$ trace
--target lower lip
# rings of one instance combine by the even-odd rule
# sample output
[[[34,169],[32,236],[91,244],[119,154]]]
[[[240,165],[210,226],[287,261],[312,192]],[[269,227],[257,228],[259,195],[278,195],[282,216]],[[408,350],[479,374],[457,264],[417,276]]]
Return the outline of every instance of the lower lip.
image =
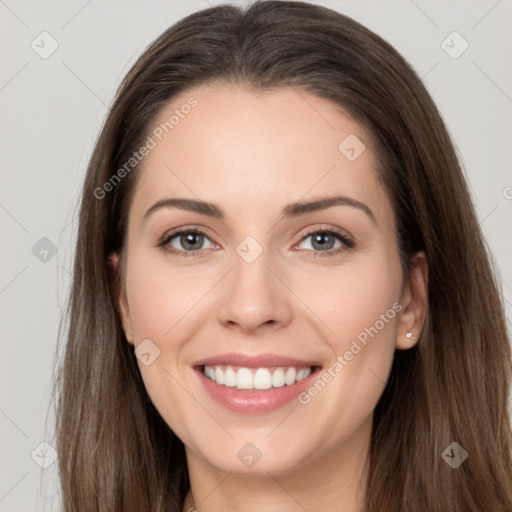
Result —
[[[239,413],[261,413],[273,411],[283,406],[297,397],[302,392],[308,388],[318,372],[321,368],[316,368],[308,377],[291,385],[285,385],[279,388],[272,388],[265,390],[240,390],[234,387],[228,387],[217,383],[206,377],[201,368],[195,368],[206,390],[215,401],[230,410]]]

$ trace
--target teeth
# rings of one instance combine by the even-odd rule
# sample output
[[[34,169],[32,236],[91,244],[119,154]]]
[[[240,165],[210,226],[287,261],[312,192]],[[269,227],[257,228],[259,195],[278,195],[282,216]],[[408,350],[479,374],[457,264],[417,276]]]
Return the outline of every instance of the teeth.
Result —
[[[216,380],[215,375],[215,371],[213,367],[205,367],[205,375],[213,381],[215,381]]]
[[[225,378],[224,374],[220,368],[216,367],[215,370],[215,381],[219,384],[225,384]]]
[[[225,380],[224,385],[230,387],[234,387],[236,386],[237,378],[235,371],[231,368],[227,368],[225,372],[224,371]]]
[[[285,381],[287,385],[291,385],[296,381],[297,371],[295,368],[289,368],[286,373]]]
[[[297,369],[293,367],[271,369],[267,368],[250,369],[242,367],[237,368],[229,366],[204,366],[204,375],[211,380],[225,386],[245,390],[264,390],[272,388],[279,388],[285,385],[289,386],[306,378],[311,374],[312,368],[310,367]]]
[[[253,379],[253,388],[262,390],[265,389],[270,389],[272,386],[272,376],[269,370],[263,368],[259,368],[255,373]]]
[[[249,369],[245,368],[239,368],[236,375],[236,387],[239,389],[253,389],[253,377],[252,373]],[[217,366],[216,371],[221,371]]]
[[[278,368],[273,372],[272,377],[272,386],[277,388],[280,387],[284,386],[286,382],[285,378],[285,374],[282,368]]]

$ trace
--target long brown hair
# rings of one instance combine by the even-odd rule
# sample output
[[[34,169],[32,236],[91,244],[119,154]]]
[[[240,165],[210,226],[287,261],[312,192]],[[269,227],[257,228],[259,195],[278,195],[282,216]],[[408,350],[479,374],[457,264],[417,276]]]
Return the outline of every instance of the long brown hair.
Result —
[[[447,129],[424,85],[406,61],[386,41],[351,19],[325,7],[300,2],[259,1],[244,9],[230,5],[215,6],[189,15],[171,27],[149,46],[124,78],[96,144],[84,182],[66,332],[65,352],[57,372],[57,441],[63,508],[67,512],[180,511],[189,483],[184,446],[159,415],[147,395],[131,346],[125,339],[117,312],[108,255],[122,250],[129,206],[140,164],[114,182],[113,177],[143,143],[160,109],[182,91],[216,80],[239,83],[256,91],[279,87],[294,87],[333,101],[369,131],[379,163],[379,177],[390,196],[397,220],[399,249],[405,271],[412,256],[423,249],[429,266],[428,315],[417,346],[409,350],[396,352],[389,381],[375,411],[370,453],[366,512],[484,511],[508,512],[512,510],[511,430],[508,406],[512,367],[502,300],[461,168]],[[455,441],[468,453],[468,459],[454,470],[441,455]]]

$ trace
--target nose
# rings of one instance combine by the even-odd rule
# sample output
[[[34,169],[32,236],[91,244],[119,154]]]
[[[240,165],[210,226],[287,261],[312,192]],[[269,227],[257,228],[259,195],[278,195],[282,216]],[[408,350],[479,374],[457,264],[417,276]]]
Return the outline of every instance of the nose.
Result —
[[[292,314],[291,293],[278,276],[279,272],[273,269],[268,257],[268,251],[264,251],[255,261],[249,263],[236,254],[234,258],[234,268],[226,277],[222,291],[218,313],[219,320],[225,327],[248,332],[252,332],[262,329],[276,330],[290,324]]]

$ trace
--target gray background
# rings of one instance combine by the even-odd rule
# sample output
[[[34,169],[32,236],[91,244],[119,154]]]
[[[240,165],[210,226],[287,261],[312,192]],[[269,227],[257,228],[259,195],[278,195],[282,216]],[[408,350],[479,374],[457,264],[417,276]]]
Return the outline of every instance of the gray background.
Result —
[[[47,2],[0,0],[1,27],[0,32],[1,71],[0,76],[1,133],[0,224],[2,240],[0,280],[1,333],[0,432],[1,454],[0,511],[59,510],[55,463],[44,470],[39,466],[51,464],[53,451],[42,441],[52,442],[52,415],[47,416],[57,332],[69,285],[78,194],[91,150],[119,82],[147,44],[178,19],[198,9],[220,3],[209,0],[179,1],[77,1]],[[512,4],[510,0],[449,1],[331,1],[316,2],[354,17],[392,43],[415,67],[439,106],[457,146],[469,180],[481,223],[502,278],[508,318],[512,315],[512,248],[510,224],[512,219],[511,127],[512,123],[512,30]],[[58,44],[57,50],[45,60],[31,47],[33,41],[39,52],[51,50],[50,36],[39,36],[46,30]],[[458,36],[448,36],[456,30],[470,47],[455,59],[465,44]]]

